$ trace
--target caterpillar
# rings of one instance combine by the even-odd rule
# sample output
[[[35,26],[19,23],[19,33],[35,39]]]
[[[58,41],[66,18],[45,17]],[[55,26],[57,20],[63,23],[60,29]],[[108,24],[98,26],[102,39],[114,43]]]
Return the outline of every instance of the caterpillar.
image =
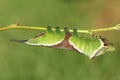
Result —
[[[64,27],[64,31],[63,33],[59,27],[56,27],[54,31],[53,30],[50,26],[48,26],[46,31],[41,33],[37,35],[32,38],[25,40],[13,40],[11,41],[23,42],[28,45],[33,45],[42,46],[54,48],[66,49],[71,50],[76,52],[81,53],[87,56],[91,59],[102,54],[107,51],[114,51],[115,49],[111,43],[106,39],[101,37],[95,37],[90,35],[90,38],[86,38],[79,36],[78,31],[77,33],[77,29],[73,29],[73,32],[69,32],[69,29],[65,28]]]
[[[45,31],[29,39],[23,40],[18,40],[12,39],[12,41],[20,42],[24,43],[28,45],[43,46],[53,48],[67,49],[75,52],[81,53],[87,56],[91,59],[93,59],[93,58],[103,54],[108,51],[114,51],[115,49],[111,42],[105,38],[101,37],[95,37],[92,35],[90,35],[94,33],[93,32],[105,31],[114,30],[120,30],[120,24],[118,24],[114,26],[106,28],[95,29],[87,30],[81,30],[73,29],[73,30],[65,28],[63,29],[58,28],[60,27],[53,28],[49,26],[46,28],[43,27],[21,26],[17,24],[12,24],[14,25],[10,25],[5,27],[1,27],[0,30],[1,31],[3,31],[13,29],[21,29],[34,30],[38,30]],[[89,34],[89,37],[87,38],[85,38],[79,35],[78,33],[81,33],[85,34],[85,33]]]

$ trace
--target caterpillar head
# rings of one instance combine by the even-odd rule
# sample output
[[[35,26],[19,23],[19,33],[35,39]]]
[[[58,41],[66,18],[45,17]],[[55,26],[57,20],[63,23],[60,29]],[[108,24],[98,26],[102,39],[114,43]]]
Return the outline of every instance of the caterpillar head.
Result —
[[[111,42],[105,38],[101,38],[100,36],[101,45],[100,49],[96,51],[93,55],[90,56],[90,59],[93,59],[95,57],[105,53],[105,52],[110,51],[114,51],[115,49],[113,46],[112,42]]]
[[[106,51],[115,51],[115,49],[112,42],[104,38],[101,38],[102,42],[103,41],[105,48],[106,46]]]

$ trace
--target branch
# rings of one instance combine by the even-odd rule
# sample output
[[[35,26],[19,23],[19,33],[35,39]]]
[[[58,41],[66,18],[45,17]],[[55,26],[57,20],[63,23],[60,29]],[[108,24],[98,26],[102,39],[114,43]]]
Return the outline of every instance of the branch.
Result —
[[[42,27],[28,26],[21,26],[17,24],[12,24],[14,25],[10,25],[5,27],[0,28],[0,31],[2,31],[14,29],[22,29],[33,30],[37,30],[44,31],[48,29],[44,27]],[[86,33],[90,34],[94,32],[108,31],[113,30],[120,30],[120,24],[110,27],[106,28],[95,29],[87,30],[77,30],[78,33]],[[69,32],[73,32],[74,31],[70,29]],[[52,28],[53,31],[55,31],[55,28]],[[64,31],[64,29],[61,29],[61,31]]]

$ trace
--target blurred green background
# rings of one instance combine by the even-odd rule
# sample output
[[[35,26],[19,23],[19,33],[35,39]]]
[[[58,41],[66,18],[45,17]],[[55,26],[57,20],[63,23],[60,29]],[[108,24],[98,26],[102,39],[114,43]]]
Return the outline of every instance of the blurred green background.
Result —
[[[110,31],[106,32],[98,33],[98,35],[101,35],[107,38],[111,41],[112,41],[115,47],[116,47],[116,51],[112,52],[107,52],[107,53],[92,60],[89,60],[88,57],[84,56],[84,55],[73,52],[67,50],[53,49],[44,47],[28,46],[24,44],[14,43],[16,42],[11,42],[10,39],[27,39],[39,33],[39,31],[21,30],[10,30],[8,31],[4,31],[0,32],[0,80],[120,80],[120,53],[119,55],[120,47],[120,43],[119,45],[120,40],[119,36],[120,32],[116,31]],[[73,28],[82,29],[87,29],[105,27],[112,26],[117,24],[120,23],[120,1],[118,0],[0,0],[0,25],[1,27],[12,24],[17,23],[21,25],[36,26],[51,26],[56,27],[54,26],[59,26],[62,28],[67,27],[73,29]]]

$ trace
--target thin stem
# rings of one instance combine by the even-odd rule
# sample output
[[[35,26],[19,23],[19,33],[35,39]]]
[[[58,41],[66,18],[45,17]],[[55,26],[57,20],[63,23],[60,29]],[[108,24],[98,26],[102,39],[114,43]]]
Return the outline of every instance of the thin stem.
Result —
[[[110,27],[108,28],[103,28],[97,29],[93,29],[90,31],[95,32],[106,31],[115,30],[115,27]]]
[[[3,31],[13,29],[21,29],[34,30],[39,30],[44,31],[48,29],[44,27],[42,27],[28,26],[22,26],[15,24],[11,25],[8,25],[10,26],[0,28],[0,31]],[[112,27],[106,28],[95,29],[87,30],[77,30],[79,34],[80,33],[86,33],[90,34],[94,32],[106,31],[115,30],[119,30],[120,29],[120,25],[117,25]],[[70,29],[69,31],[72,32],[74,31]],[[52,28],[53,31],[56,31],[54,30],[56,29]],[[61,29],[61,31],[64,31],[64,29]]]
[[[21,29],[34,30],[46,30],[46,28],[42,27],[34,27],[30,26],[32,27],[28,26],[20,26],[16,24],[12,24],[14,25],[8,25],[10,26],[0,28],[0,31],[3,31],[13,29]]]

